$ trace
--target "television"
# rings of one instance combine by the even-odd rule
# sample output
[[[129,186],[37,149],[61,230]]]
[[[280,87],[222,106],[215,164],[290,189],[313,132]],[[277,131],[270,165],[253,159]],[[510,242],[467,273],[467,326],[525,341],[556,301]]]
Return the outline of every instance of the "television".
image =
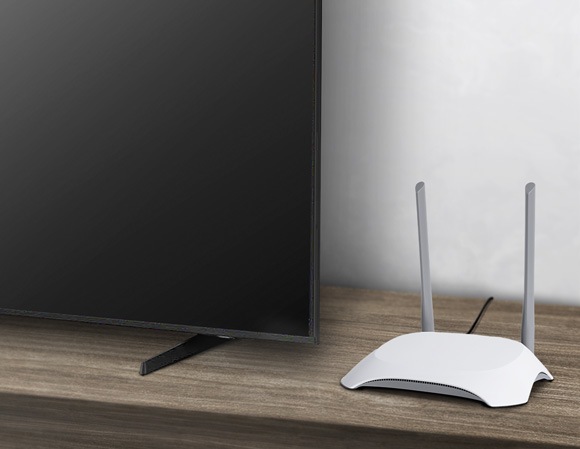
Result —
[[[321,0],[0,0],[0,313],[6,314],[181,331],[208,337],[250,338],[316,343],[319,336],[319,265]]]

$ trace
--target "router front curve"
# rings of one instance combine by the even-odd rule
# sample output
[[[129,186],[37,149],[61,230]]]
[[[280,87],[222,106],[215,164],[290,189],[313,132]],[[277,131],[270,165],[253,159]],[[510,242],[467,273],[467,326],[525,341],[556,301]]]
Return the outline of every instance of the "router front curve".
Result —
[[[470,391],[449,385],[410,378],[392,377],[397,375],[404,376],[404,374],[388,366],[376,357],[376,351],[370,354],[349,372],[341,381],[342,386],[349,389],[355,389],[363,387],[385,388],[405,390],[456,396],[468,399],[486,402],[482,398]]]
[[[484,402],[479,396],[471,392],[454,386],[414,380],[402,379],[379,379],[381,380],[371,381],[364,384],[361,387],[376,387],[406,390],[453,396]]]

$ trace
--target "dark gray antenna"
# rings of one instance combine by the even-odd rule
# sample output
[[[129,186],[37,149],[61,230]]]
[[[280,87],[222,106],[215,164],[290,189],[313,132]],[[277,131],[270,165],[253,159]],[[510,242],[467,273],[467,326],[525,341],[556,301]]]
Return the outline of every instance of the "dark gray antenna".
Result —
[[[522,322],[521,341],[530,351],[534,352],[535,329],[534,290],[534,270],[535,248],[535,183],[528,183],[525,188],[525,264],[524,287],[524,297]]]
[[[429,252],[427,226],[426,206],[425,185],[423,181],[416,184],[416,195],[419,243],[421,282],[421,292],[422,332],[434,331],[434,322],[432,293],[430,271]]]

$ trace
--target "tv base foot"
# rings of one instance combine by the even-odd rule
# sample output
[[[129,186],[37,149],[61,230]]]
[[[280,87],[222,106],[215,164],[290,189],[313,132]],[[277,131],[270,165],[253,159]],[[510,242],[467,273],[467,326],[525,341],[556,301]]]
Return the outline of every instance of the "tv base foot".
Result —
[[[211,336],[198,334],[190,338],[184,342],[152,358],[141,363],[140,371],[140,375],[144,376],[158,370],[205,351],[231,340],[231,338],[215,336]]]

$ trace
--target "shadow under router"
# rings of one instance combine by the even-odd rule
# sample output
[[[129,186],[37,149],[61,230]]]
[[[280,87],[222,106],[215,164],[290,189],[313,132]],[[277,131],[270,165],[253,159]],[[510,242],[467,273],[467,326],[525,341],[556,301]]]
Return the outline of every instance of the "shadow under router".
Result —
[[[553,380],[553,376],[534,354],[534,277],[535,187],[533,183],[527,184],[525,189],[526,205],[525,262],[524,300],[522,326],[522,342],[499,337],[452,333],[434,332],[434,324],[428,246],[425,189],[424,182],[419,182],[416,187],[422,294],[422,332],[401,335],[389,341],[363,359],[340,382],[348,390],[363,387],[380,387],[418,391],[456,396],[481,401],[491,407],[503,407],[519,405],[528,402],[533,384],[538,380]]]

